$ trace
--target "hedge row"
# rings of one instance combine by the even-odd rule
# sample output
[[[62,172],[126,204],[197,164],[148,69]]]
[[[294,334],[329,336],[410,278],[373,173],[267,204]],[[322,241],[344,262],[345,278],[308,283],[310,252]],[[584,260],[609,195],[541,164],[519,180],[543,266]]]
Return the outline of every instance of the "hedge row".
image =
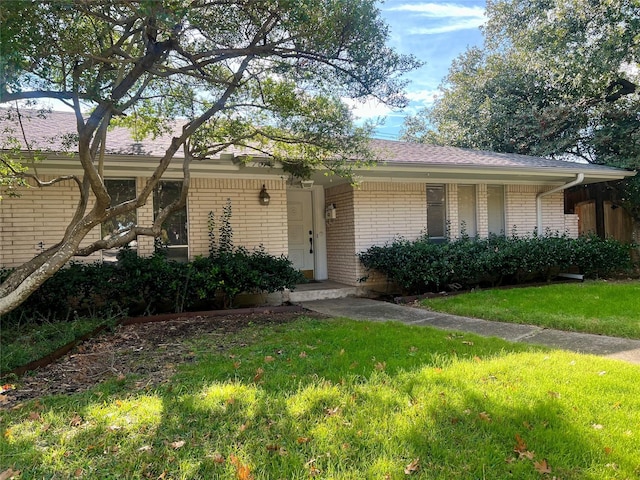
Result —
[[[230,308],[238,293],[270,293],[294,288],[296,284],[305,280],[285,256],[275,257],[261,249],[249,251],[241,247],[204,258],[198,258],[188,264],[167,260],[165,250],[159,249],[150,257],[139,257],[134,251],[122,250],[115,263],[72,263],[52,276],[17,309],[3,318],[3,322],[45,319],[52,320],[64,320],[81,316],[102,316],[152,314],[166,312],[194,311],[213,308]],[[0,277],[7,277],[9,270],[0,271]]]
[[[533,236],[527,238],[494,236],[484,239],[473,239],[466,237],[438,244],[431,241],[425,236],[413,241],[399,239],[383,246],[374,246],[359,254],[360,261],[367,269],[380,272],[397,285],[407,294],[416,294],[453,288],[469,288],[482,285],[495,286],[549,280],[561,272],[574,272],[584,274],[586,278],[603,277],[631,268],[630,245],[611,239],[601,239],[596,236],[585,236],[574,239],[561,235]]]

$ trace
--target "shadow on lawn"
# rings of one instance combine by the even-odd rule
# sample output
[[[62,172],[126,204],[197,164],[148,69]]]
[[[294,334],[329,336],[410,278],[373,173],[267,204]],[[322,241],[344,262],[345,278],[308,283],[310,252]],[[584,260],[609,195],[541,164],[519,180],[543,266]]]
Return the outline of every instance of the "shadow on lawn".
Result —
[[[54,398],[43,400],[38,419],[25,409],[20,412],[21,421],[32,423],[19,438],[5,435],[3,463],[23,471],[23,478],[39,478],[46,474],[71,477],[78,472],[85,478],[239,478],[245,466],[255,479],[288,478],[406,478],[405,469],[416,467],[412,478],[447,479],[505,478],[540,479],[546,464],[558,478],[629,478],[638,473],[625,455],[606,451],[611,447],[577,420],[577,411],[590,409],[602,399],[596,390],[585,393],[578,404],[539,388],[517,382],[518,373],[494,371],[493,361],[508,356],[514,364],[523,365],[546,355],[531,348],[475,338],[474,350],[451,360],[452,351],[463,350],[465,338],[440,335],[438,349],[415,354],[416,337],[388,337],[394,329],[407,333],[406,327],[390,325],[370,329],[365,323],[349,323],[335,327],[331,334],[295,343],[283,327],[258,350],[206,357],[181,369],[172,382],[155,391],[131,393],[135,379],[111,382],[78,397],[72,406]],[[436,335],[433,330],[420,329],[422,338]]]

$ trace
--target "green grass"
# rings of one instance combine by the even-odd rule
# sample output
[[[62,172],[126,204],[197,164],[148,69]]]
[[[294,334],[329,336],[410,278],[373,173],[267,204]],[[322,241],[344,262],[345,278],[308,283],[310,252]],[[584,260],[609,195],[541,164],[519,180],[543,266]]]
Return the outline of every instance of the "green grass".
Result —
[[[46,398],[0,414],[0,466],[22,471],[20,479],[45,478],[288,479],[329,478],[338,479],[485,479],[603,479],[639,478],[640,472],[640,368],[622,362],[431,329],[388,323],[301,319],[293,323],[244,331],[226,339],[231,350],[218,351],[219,338],[201,337],[193,346],[196,362],[183,366],[170,382],[157,389],[144,389],[144,379],[133,377],[112,381],[84,394]],[[408,477],[405,471],[412,463],[419,468]],[[546,465],[552,470],[547,476],[536,470]]]
[[[40,359],[61,347],[79,338],[106,322],[103,320],[80,318],[69,322],[45,322],[37,324],[31,323],[1,328],[0,343],[0,375],[36,360]]]
[[[537,287],[485,290],[443,298],[425,299],[422,304],[431,309],[459,315],[506,322],[529,324],[570,331],[575,331],[631,338],[640,338],[640,282],[636,281],[620,282],[591,281],[582,283],[555,284]]]

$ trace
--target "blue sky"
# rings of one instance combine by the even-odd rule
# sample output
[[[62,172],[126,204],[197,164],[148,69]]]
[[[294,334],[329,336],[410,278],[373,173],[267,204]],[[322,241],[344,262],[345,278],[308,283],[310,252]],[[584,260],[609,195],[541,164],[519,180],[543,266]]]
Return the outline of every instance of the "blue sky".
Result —
[[[430,104],[453,59],[470,46],[483,44],[479,27],[484,21],[485,0],[452,0],[448,1],[432,0],[387,0],[379,6],[385,20],[390,28],[390,40],[388,44],[401,53],[412,54],[425,63],[421,68],[410,73],[407,78],[410,82],[407,88],[408,97],[411,101],[408,107],[402,111],[393,112],[385,106],[370,102],[354,105],[354,113],[361,119],[385,117],[385,125],[378,129],[376,136],[389,139],[397,139],[401,127],[405,116],[416,112],[423,107]]]

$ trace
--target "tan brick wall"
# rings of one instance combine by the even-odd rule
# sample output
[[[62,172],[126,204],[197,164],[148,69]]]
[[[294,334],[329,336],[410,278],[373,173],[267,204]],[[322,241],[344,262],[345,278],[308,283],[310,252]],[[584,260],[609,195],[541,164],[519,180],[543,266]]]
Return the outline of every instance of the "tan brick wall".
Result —
[[[31,183],[31,188],[19,188],[19,197],[4,197],[0,203],[0,266],[16,266],[32,258],[44,248],[48,248],[57,243],[63,238],[65,230],[75,211],[79,197],[77,184],[70,180],[44,188],[40,188]],[[95,228],[82,243],[82,246],[99,239],[100,232],[99,228]],[[99,258],[99,254],[95,254],[90,257],[76,259],[89,261]],[[47,177],[41,177],[45,181],[52,179]]]
[[[477,233],[479,237],[486,238],[489,232],[487,198],[487,184],[480,184],[476,186],[476,206],[477,228]]]
[[[207,224],[209,211],[213,209],[218,217],[227,199],[231,199],[233,212],[231,220],[234,244],[238,246],[243,245],[250,249],[262,245],[273,255],[287,254],[286,185],[283,180],[260,180],[194,179],[191,184],[188,201],[190,257],[207,254],[209,245]],[[76,184],[68,180],[50,187],[21,189],[19,198],[4,198],[0,203],[0,266],[16,266],[28,260],[40,251],[39,242],[46,248],[60,241],[68,224],[72,217],[79,197]],[[153,220],[153,200],[151,196],[146,204],[138,210],[138,223],[149,226]],[[153,253],[153,238],[141,236],[138,241],[138,252],[144,256]],[[258,193],[264,183],[271,197],[270,205],[266,207],[259,204]],[[84,241],[83,246],[99,238],[101,229],[97,226]],[[79,260],[97,260],[102,256],[98,253],[86,258],[75,258]],[[136,178],[136,188],[140,191],[146,179]]]
[[[549,190],[554,187],[529,185],[507,185],[506,190],[506,232],[509,236],[514,229],[519,236],[531,235],[536,230],[537,226],[536,197],[538,193]],[[573,236],[577,236],[577,224],[570,219],[565,220],[564,209],[564,193],[561,191],[542,198],[542,223],[543,231],[538,233],[545,234],[548,230],[552,233],[567,233]]]
[[[209,246],[208,229],[208,213],[214,211],[216,219],[216,235],[220,224],[220,217],[228,199],[231,200],[232,212],[231,221],[234,245],[246,247],[250,249],[263,245],[268,252],[275,255],[288,254],[286,192],[286,182],[281,180],[210,179],[200,178],[191,180],[188,203],[188,212],[190,256],[207,255]],[[260,204],[258,195],[264,183],[270,196],[270,203],[267,207]]]
[[[325,191],[325,204],[336,204],[336,219],[326,221],[327,266],[329,279],[351,285],[356,285],[357,279],[356,275],[358,262],[356,257],[354,224],[355,220],[354,203],[354,191],[350,185],[342,185],[329,188]]]

